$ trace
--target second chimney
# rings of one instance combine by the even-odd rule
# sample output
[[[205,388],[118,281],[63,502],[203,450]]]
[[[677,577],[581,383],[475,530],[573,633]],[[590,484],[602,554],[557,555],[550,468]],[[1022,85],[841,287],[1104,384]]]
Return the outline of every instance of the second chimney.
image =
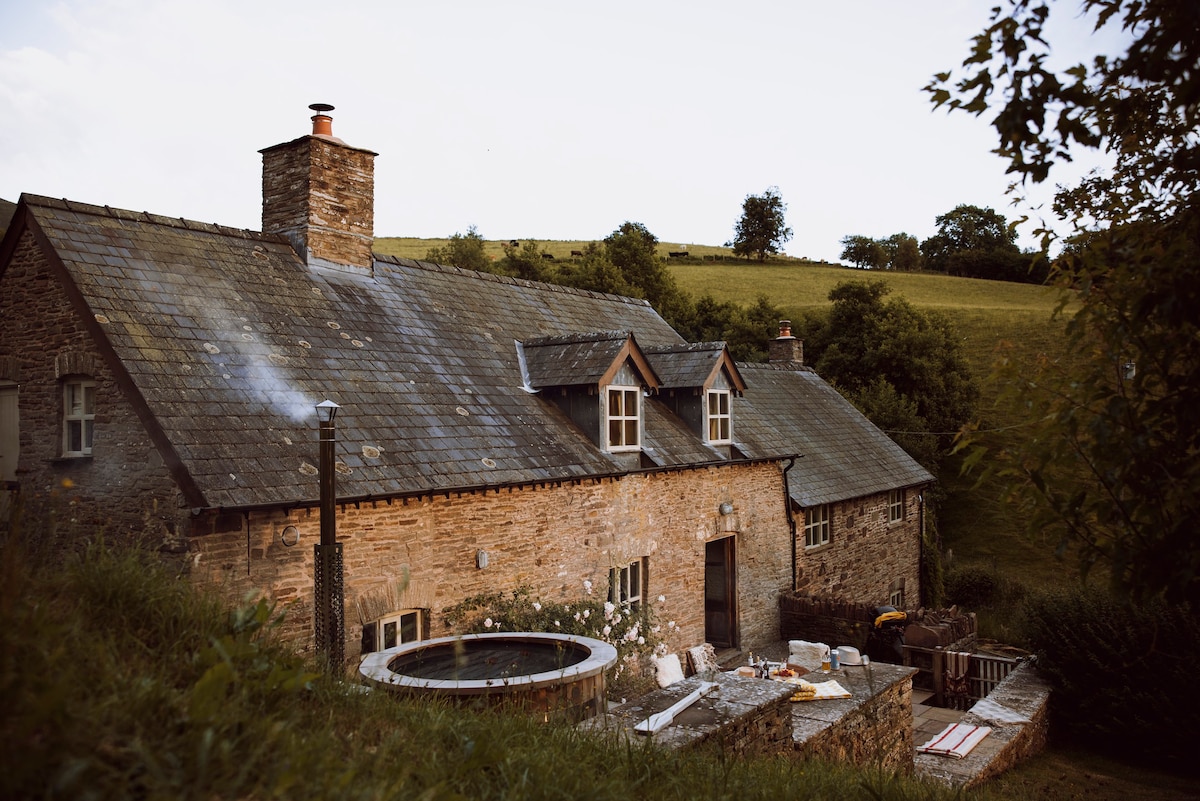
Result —
[[[285,235],[307,263],[370,273],[373,261],[374,152],[350,146],[332,135],[331,105],[318,103],[310,106],[314,113],[312,134],[262,150],[263,160],[263,232]]]
[[[782,320],[779,324],[779,336],[770,342],[769,349],[769,363],[790,369],[797,370],[803,367],[803,341],[793,337],[791,330],[791,324],[789,320]]]

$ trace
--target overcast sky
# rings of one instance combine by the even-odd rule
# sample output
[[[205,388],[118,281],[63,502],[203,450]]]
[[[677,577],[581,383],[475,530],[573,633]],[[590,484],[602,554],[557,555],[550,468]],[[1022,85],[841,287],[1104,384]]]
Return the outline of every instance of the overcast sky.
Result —
[[[1009,183],[987,120],[933,110],[922,88],[934,73],[959,66],[997,0],[803,0],[543,2],[379,2],[287,0],[0,0],[0,198],[15,201],[24,192],[253,229],[261,227],[261,149],[311,132],[309,103],[332,103],[333,133],[349,144],[376,151],[376,236],[444,237],[473,225],[488,239],[600,239],[628,220],[640,222],[665,242],[719,245],[730,239],[745,197],[778,186],[795,233],[785,250],[791,255],[837,260],[846,234],[882,237],[903,231],[924,239],[936,231],[935,218],[962,203],[991,207],[1013,220],[1020,215],[1004,195]],[[1057,10],[1056,53],[1073,61],[1086,51],[1088,24],[1073,20],[1077,3],[1067,0]]]

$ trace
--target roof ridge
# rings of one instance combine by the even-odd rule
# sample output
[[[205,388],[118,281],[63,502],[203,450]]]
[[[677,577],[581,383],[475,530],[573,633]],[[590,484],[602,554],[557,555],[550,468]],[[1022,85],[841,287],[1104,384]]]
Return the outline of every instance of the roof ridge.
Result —
[[[70,212],[103,216],[118,220],[141,223],[149,223],[162,226],[272,242],[288,242],[283,236],[248,229],[226,226],[216,223],[206,223],[181,217],[169,217],[145,211],[140,212],[108,206],[101,206],[63,198],[54,198],[26,193],[21,196],[26,200],[27,205],[58,209]]]
[[[552,345],[607,341],[624,341],[633,337],[633,333],[629,331],[615,330],[582,332],[548,336],[536,337],[520,341],[524,347],[534,347]]]
[[[388,263],[425,270],[466,276],[506,284],[570,294],[592,298],[623,302],[633,305],[652,306],[648,300],[611,293],[582,289],[564,285],[526,279],[470,269],[423,260],[373,253],[376,262]]]

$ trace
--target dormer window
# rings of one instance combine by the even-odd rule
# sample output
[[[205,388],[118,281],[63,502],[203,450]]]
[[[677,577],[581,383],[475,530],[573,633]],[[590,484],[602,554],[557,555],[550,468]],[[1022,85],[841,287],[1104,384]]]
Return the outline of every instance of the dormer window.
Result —
[[[707,437],[710,444],[727,444],[732,441],[731,428],[731,393],[727,390],[708,390],[707,395]]]
[[[516,342],[525,390],[538,392],[546,400],[560,407],[600,450],[609,454],[633,454],[616,458],[623,464],[630,463],[639,457],[645,436],[644,427],[645,397],[659,389],[660,380],[631,333],[618,331],[567,335]]]
[[[63,430],[62,456],[91,456],[93,445],[95,395],[95,382],[89,379],[72,378],[64,381]]]
[[[609,386],[606,391],[607,405],[606,411],[607,449],[611,452],[640,450],[641,442],[640,434],[641,426],[641,391],[640,387],[616,386]]]

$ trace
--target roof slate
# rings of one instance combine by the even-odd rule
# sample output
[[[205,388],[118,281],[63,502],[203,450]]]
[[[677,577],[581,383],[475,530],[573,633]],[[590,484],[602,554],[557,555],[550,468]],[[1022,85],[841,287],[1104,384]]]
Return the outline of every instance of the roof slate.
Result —
[[[670,346],[708,360],[713,349],[687,345],[646,302],[405,259],[377,257],[373,277],[304,265],[284,238],[206,224],[25,195],[29,211],[97,320],[101,331],[208,506],[225,507],[311,502],[318,494],[315,403],[331,398],[342,407],[337,419],[338,496],[354,498],[578,478],[624,472],[622,463],[600,450],[557,407],[524,387],[518,346],[560,337],[558,359],[539,366],[541,380],[586,377],[612,339],[578,336],[599,326],[633,336],[646,352]],[[867,488],[926,482],[930,477],[812,373],[751,369],[745,398],[736,405],[734,427],[738,448],[755,459],[805,453],[792,472],[793,496],[804,505]],[[663,405],[646,403],[644,450],[661,466],[688,465],[721,460]],[[579,361],[568,364],[562,353],[578,345]],[[679,372],[700,370],[679,360]]]
[[[818,375],[810,370],[791,371],[768,365],[739,364],[749,388],[743,398],[738,399],[733,431],[736,448],[751,457],[786,451],[803,455],[789,473],[790,492],[793,500],[803,508],[931,482],[932,476]]]

